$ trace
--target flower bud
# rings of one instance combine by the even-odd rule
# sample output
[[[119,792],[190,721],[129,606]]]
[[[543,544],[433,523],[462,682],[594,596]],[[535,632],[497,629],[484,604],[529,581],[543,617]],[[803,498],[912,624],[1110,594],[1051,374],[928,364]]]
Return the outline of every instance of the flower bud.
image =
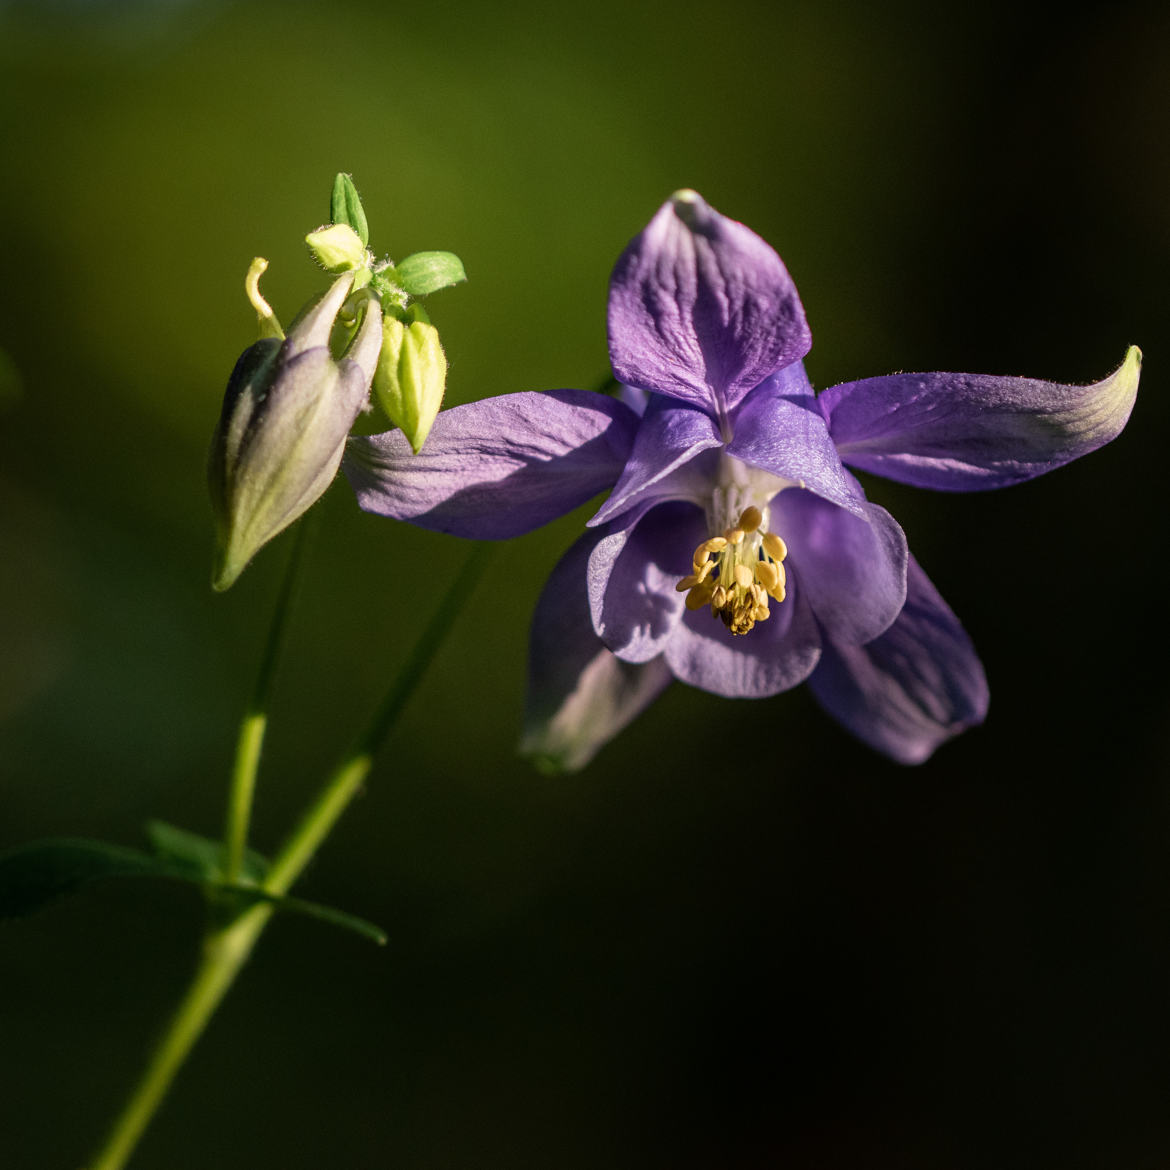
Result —
[[[337,274],[365,267],[368,261],[368,254],[359,236],[350,225],[338,223],[319,228],[306,236],[306,241],[314,258],[326,271]]]
[[[416,455],[422,447],[440,408],[445,390],[447,363],[437,330],[429,321],[421,308],[416,305],[407,310],[408,322],[388,314],[384,319],[382,345],[373,382],[374,397],[391,421],[403,431]]]
[[[331,330],[353,284],[353,274],[346,273],[293,326],[285,340],[265,336],[242,354],[230,378],[209,458],[209,485],[216,525],[218,549],[212,584],[217,591],[229,588],[259,548],[292,523],[322,495],[337,471],[350,427],[366,405],[381,338],[381,310],[372,298],[366,305],[364,319],[345,355],[336,360],[328,347]]]

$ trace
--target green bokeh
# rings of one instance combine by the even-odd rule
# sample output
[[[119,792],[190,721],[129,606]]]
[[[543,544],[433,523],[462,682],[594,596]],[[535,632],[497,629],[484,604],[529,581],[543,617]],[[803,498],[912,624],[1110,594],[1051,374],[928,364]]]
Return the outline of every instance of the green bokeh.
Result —
[[[254,333],[242,277],[255,254],[270,259],[263,290],[284,320],[322,283],[300,241],[326,217],[334,172],[356,175],[379,253],[454,250],[470,281],[427,302],[448,350],[450,404],[515,390],[597,385],[606,375],[605,284],[616,255],[672,190],[687,185],[776,245],[799,284],[816,342],[807,364],[815,385],[908,368],[970,369],[1088,382],[1114,368],[1132,341],[1146,349],[1146,377],[1131,427],[1114,446],[1052,477],[1001,495],[951,498],[874,485],[983,652],[994,692],[990,721],[917,770],[895,769],[849,741],[802,693],[740,705],[676,687],[578,777],[542,778],[516,759],[528,618],[546,575],[587,512],[501,548],[369,786],[297,891],[386,926],[386,952],[300,920],[277,923],[181,1078],[139,1155],[144,1168],[734,1167],[1055,1170],[1164,1164],[1170,970],[1162,465],[1164,458],[1170,24],[1156,6],[1131,2],[1045,21],[1017,3],[955,8],[915,3],[541,4],[0,2],[0,141],[5,142],[0,265],[0,847],[49,834],[94,835],[137,846],[150,816],[212,834],[218,829],[235,731],[288,545],[265,549],[228,596],[212,596],[204,458],[228,371]],[[0,1166],[79,1166],[117,1105],[195,956],[199,906],[179,891],[124,883],[0,931]],[[272,848],[387,681],[467,549],[360,513],[342,483],[326,497],[282,672],[255,820],[257,845]]]

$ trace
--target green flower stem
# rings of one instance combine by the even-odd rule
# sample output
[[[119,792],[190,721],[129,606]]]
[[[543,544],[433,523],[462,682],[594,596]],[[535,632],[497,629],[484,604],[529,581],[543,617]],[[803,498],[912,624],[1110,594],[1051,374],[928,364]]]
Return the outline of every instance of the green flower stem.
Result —
[[[257,678],[240,726],[229,794],[225,828],[225,882],[232,883],[238,880],[242,871],[259,763],[268,720],[268,709],[274,674],[301,565],[309,528],[314,519],[310,516],[297,525],[294,543],[275,608]]]
[[[273,911],[273,907],[261,904],[248,909],[227,927],[210,932],[204,939],[202,958],[189,989],[179,1005],[140,1082],[112,1130],[100,1154],[89,1165],[89,1170],[121,1170],[157,1109],[171,1082],[248,957]]]
[[[358,736],[328,779],[316,801],[275,859],[263,884],[267,892],[282,895],[287,892],[348,805],[359,792],[376,754],[451,628],[453,617],[480,577],[494,551],[494,545],[481,544],[474,550],[449,588],[364,732]]]
[[[360,790],[376,753],[450,631],[455,616],[486,566],[493,546],[477,546],[449,589],[367,727],[326,780],[319,797],[278,854],[262,887],[272,894],[284,894],[290,889],[344,810]],[[99,1154],[87,1170],[122,1170],[174,1077],[243,966],[275,909],[261,903],[242,912],[226,926],[214,928],[205,936],[202,959],[184,999],[180,1003],[141,1080]]]

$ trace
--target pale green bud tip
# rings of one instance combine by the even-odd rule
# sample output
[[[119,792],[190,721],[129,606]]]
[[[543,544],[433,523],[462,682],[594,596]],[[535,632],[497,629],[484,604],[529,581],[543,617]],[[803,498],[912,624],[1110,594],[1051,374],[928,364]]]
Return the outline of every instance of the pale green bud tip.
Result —
[[[315,259],[325,270],[336,274],[355,270],[367,266],[368,254],[358,234],[348,224],[336,223],[318,229],[306,235],[306,241]]]
[[[285,335],[277,318],[271,307],[259,290],[259,278],[268,268],[268,260],[256,256],[251,264],[245,278],[245,289],[247,297],[257,313],[260,338],[271,337],[283,339]]]
[[[445,391],[447,361],[436,328],[428,322],[420,309],[412,307],[409,324],[389,315],[383,321],[383,340],[372,388],[377,402],[392,422],[402,430],[416,454],[421,450],[441,406]]]

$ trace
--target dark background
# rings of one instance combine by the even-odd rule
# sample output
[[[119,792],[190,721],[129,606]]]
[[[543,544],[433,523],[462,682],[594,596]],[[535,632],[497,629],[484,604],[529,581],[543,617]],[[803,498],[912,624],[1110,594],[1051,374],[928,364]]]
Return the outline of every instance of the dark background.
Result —
[[[1113,446],[1051,476],[997,495],[942,496],[871,483],[980,647],[993,690],[990,719],[916,770],[892,766],[854,743],[802,691],[741,705],[676,686],[579,776],[546,778],[516,758],[528,620],[543,580],[586,512],[501,548],[355,806],[297,890],[385,925],[386,950],[304,919],[277,920],[183,1073],[132,1165],[143,1169],[780,1168],[787,1170],[1159,1170],[1170,1163],[1170,833],[1164,501],[1170,102],[1165,5],[1124,3],[1034,20],[1027,4],[588,4],[65,3],[0,0],[0,350],[0,848],[44,835],[90,835],[138,846],[148,817],[217,833],[238,717],[250,686],[289,539],[265,549],[229,595],[212,595],[204,458],[228,371],[254,333],[241,279],[254,254],[271,260],[264,290],[285,321],[321,283],[299,241],[326,216],[333,172],[355,173],[379,251],[456,250],[472,279],[430,303],[451,360],[449,404],[516,390],[597,385],[606,373],[605,285],[615,257],[675,187],[689,186],[775,244],[799,285],[816,342],[806,365],[816,386],[903,369],[957,369],[1090,382],[1142,344],[1147,371],[1130,427]],[[8,1170],[77,1170],[117,1109],[196,958],[201,908],[184,889],[123,880],[0,931],[0,1163]],[[360,514],[342,483],[326,497],[278,688],[254,823],[257,846],[271,850],[374,702],[467,551],[458,543]]]

